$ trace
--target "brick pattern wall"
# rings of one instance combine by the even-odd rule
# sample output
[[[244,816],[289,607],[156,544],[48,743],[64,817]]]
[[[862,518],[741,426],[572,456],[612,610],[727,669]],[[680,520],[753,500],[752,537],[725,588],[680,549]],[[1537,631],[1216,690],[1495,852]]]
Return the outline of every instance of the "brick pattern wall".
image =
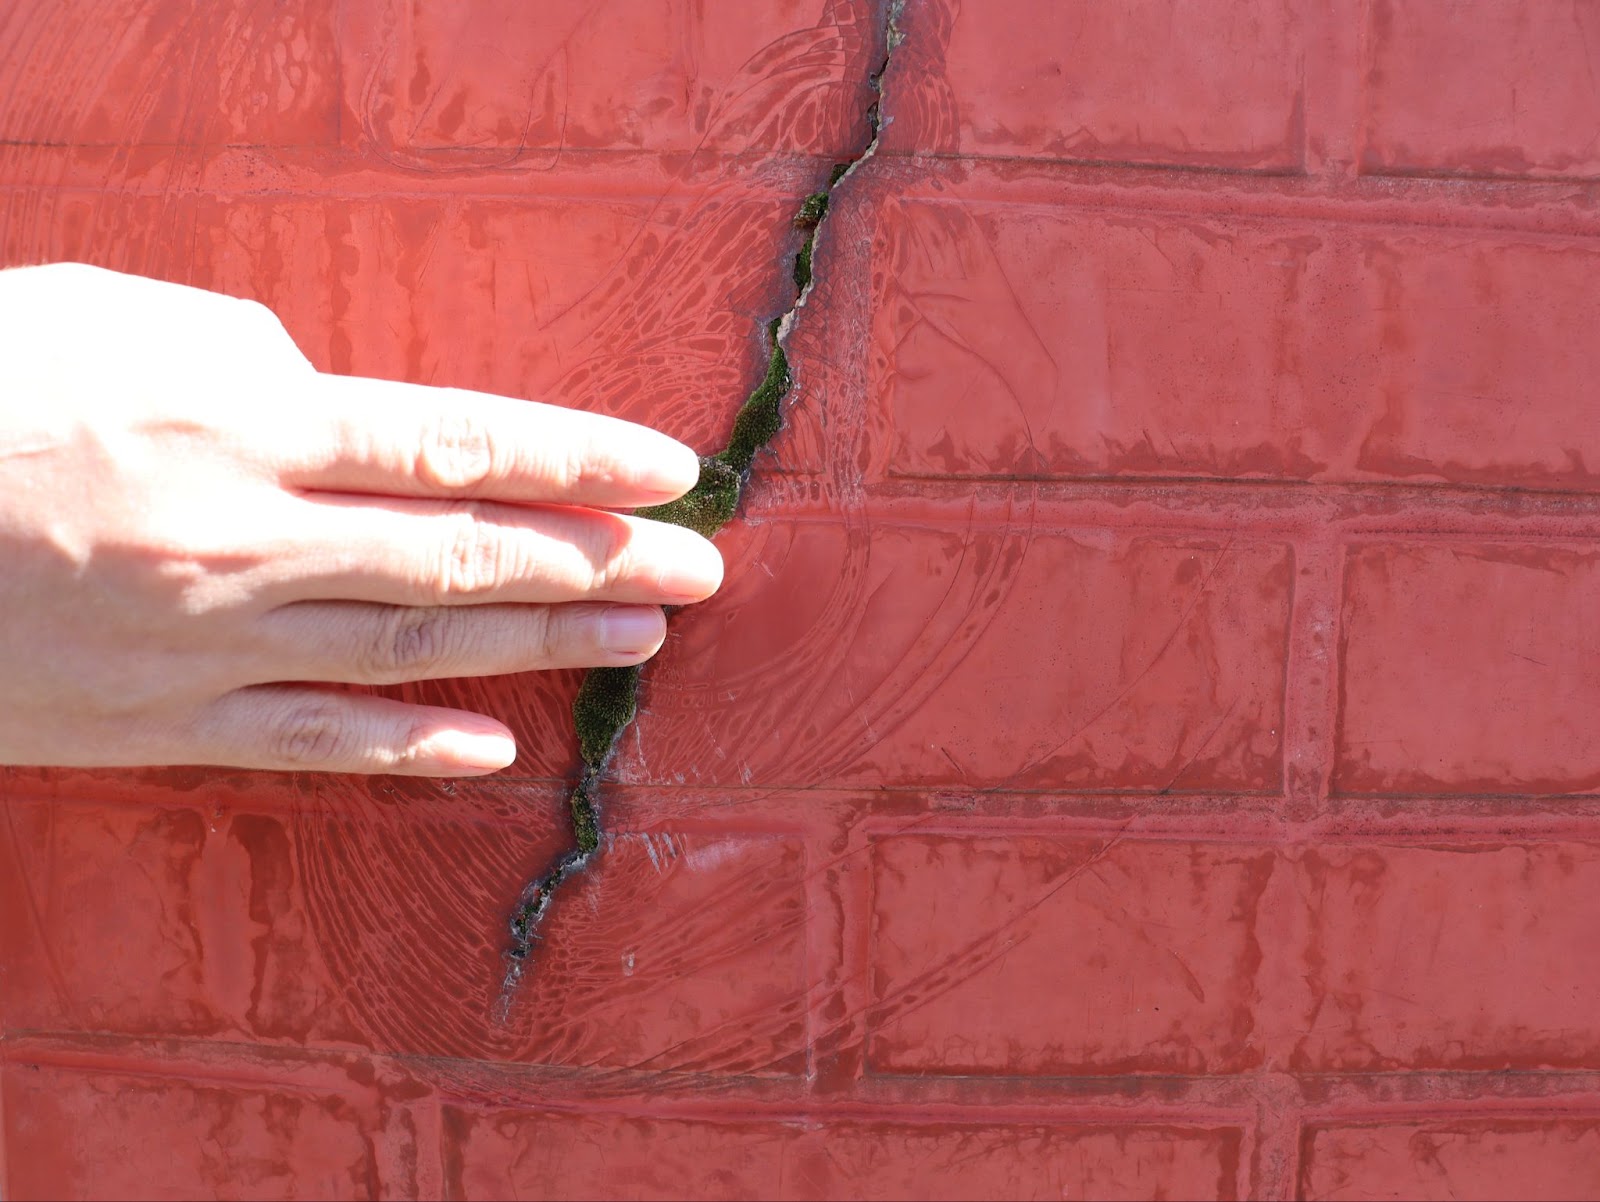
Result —
[[[501,778],[457,784],[196,771],[0,774],[0,1093],[6,1197],[153,1196],[1574,1197],[1600,1192],[1600,749],[1600,191],[1600,7],[1588,0],[1250,0],[905,2],[887,75],[880,149],[839,187],[790,344],[795,408],[723,545],[730,581],[718,599],[679,616],[608,775],[603,856],[558,902],[509,1019],[494,1021],[509,902],[563,845],[562,786],[576,765],[569,674],[415,686],[401,695],[485,707],[517,730],[523,755]],[[764,364],[763,323],[787,304],[795,204],[862,142],[888,14],[870,0],[220,2],[43,0],[0,13],[0,263],[78,258],[254,297],[272,305],[319,367],[585,404],[713,446]]]

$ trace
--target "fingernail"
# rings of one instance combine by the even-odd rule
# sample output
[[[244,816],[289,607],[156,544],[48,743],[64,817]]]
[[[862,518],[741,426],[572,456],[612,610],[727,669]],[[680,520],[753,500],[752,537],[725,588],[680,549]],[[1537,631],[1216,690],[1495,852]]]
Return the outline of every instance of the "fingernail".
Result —
[[[654,607],[618,607],[606,610],[600,617],[600,643],[608,652],[623,656],[648,656],[658,649],[665,636],[665,619],[660,610]]]
[[[491,771],[506,767],[514,761],[517,751],[513,739],[501,733],[480,733],[455,730],[441,732],[429,740],[429,750],[436,758],[466,768]]]
[[[688,537],[683,538],[679,547],[675,548],[671,563],[660,572],[657,584],[663,596],[675,602],[694,602],[708,597],[719,588],[723,578],[724,566],[720,553],[709,540],[685,532]]]

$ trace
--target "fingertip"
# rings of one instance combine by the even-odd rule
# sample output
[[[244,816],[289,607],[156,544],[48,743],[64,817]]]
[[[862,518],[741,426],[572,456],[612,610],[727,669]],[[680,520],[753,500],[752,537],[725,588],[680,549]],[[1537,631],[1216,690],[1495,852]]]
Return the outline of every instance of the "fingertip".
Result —
[[[690,447],[667,435],[651,430],[645,457],[648,467],[640,484],[659,493],[662,502],[676,499],[690,492],[699,481],[701,467],[699,455]]]
[[[497,725],[493,727],[464,727],[440,731],[427,740],[425,751],[418,759],[438,768],[440,774],[481,775],[501,770],[513,764],[517,753],[514,739],[508,730]]]
[[[709,597],[720,589],[725,579],[725,561],[719,548],[708,537],[705,542],[710,549],[710,554],[707,559],[709,587],[705,595]]]
[[[678,545],[673,549],[671,557],[657,576],[658,591],[673,604],[688,604],[706,600],[720,588],[724,578],[725,565],[720,551],[711,540],[694,531],[679,527],[669,527],[677,533]]]
[[[699,483],[702,462],[693,448],[654,428],[620,418],[603,418],[584,414],[586,433],[574,487],[570,486],[563,501],[635,508],[668,503],[691,491]]]

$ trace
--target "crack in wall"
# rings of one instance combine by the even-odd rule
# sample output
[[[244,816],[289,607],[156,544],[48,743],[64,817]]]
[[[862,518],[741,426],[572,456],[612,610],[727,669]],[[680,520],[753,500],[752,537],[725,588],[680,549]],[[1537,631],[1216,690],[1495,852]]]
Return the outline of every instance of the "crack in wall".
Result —
[[[815,244],[827,214],[832,191],[853,171],[877,152],[881,127],[882,81],[901,35],[898,23],[904,0],[890,0],[885,16],[883,58],[868,78],[875,97],[867,111],[868,141],[857,156],[835,165],[824,188],[803,198],[792,224],[806,235],[790,269],[796,292],[789,309],[767,324],[768,364],[764,377],[737,412],[724,449],[700,460],[700,476],[691,492],[671,503],[635,510],[637,516],[687,527],[709,538],[733,517],[757,456],[783,428],[783,403],[794,383],[784,341],[812,289]],[[619,737],[636,717],[638,688],[644,665],[593,669],[587,673],[574,701],[573,714],[583,768],[568,800],[574,846],[522,890],[508,922],[511,945],[506,952],[506,972],[499,1002],[499,1019],[505,1020],[516,990],[528,969],[540,927],[558,890],[566,879],[585,870],[602,848],[597,799],[604,770]]]

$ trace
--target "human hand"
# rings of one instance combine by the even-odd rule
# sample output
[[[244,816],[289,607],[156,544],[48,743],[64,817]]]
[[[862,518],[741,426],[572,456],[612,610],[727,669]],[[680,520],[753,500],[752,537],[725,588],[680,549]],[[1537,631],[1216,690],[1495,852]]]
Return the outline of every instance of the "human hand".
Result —
[[[0,763],[73,766],[181,764],[468,776],[504,768],[516,754],[509,730],[485,716],[321,688],[315,681],[371,684],[582,665],[630,665],[651,656],[665,637],[661,605],[701,601],[721,584],[722,560],[710,542],[688,530],[606,511],[667,502],[694,486],[698,469],[694,452],[662,434],[615,419],[502,397],[316,373],[269,311],[253,303],[77,264],[0,271]]]

